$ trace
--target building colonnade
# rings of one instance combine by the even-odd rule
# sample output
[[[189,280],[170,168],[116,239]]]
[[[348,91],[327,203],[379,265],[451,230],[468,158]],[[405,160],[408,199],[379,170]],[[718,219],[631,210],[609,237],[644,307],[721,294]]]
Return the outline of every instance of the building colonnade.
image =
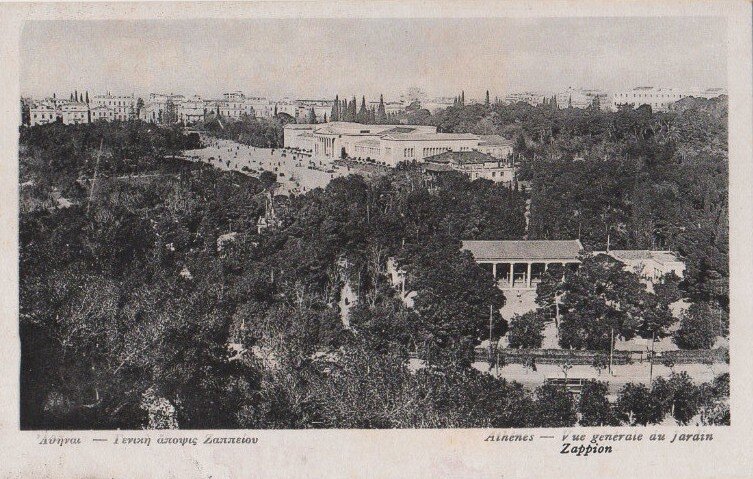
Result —
[[[541,280],[542,275],[552,265],[560,265],[563,269],[567,267],[577,268],[579,261],[568,261],[554,260],[552,261],[510,261],[500,262],[496,261],[478,262],[481,266],[491,271],[494,278],[498,285],[502,289],[525,289],[534,288]]]

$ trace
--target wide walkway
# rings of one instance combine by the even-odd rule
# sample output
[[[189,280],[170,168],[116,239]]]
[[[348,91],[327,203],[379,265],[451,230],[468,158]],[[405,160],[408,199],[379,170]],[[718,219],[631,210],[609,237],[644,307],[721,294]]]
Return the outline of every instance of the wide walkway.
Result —
[[[300,194],[319,187],[324,188],[334,177],[345,176],[351,173],[351,169],[347,166],[338,165],[327,159],[313,158],[303,154],[279,149],[259,148],[238,143],[231,140],[219,139],[203,135],[202,140],[206,147],[201,149],[183,151],[183,156],[192,161],[202,161],[223,170],[233,170],[257,177],[264,171],[270,171],[278,175],[279,188],[276,194]]]

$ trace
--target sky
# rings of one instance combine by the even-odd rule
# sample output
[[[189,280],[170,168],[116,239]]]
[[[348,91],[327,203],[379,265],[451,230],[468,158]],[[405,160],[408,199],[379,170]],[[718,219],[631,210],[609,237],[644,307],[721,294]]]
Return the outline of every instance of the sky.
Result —
[[[41,97],[55,93],[67,97],[73,89],[93,93],[134,94],[145,97],[149,92],[195,94],[214,99],[229,90],[274,98],[331,98],[335,95],[375,98],[382,92],[386,99],[396,99],[411,86],[418,86],[430,96],[454,96],[464,89],[467,98],[482,98],[488,89],[493,97],[520,91],[558,92],[569,87],[617,91],[644,85],[679,88],[727,86],[727,42],[725,19],[713,17],[592,17],[588,18],[397,19],[247,19],[100,21],[36,21],[25,24],[21,42],[21,91],[24,96]]]

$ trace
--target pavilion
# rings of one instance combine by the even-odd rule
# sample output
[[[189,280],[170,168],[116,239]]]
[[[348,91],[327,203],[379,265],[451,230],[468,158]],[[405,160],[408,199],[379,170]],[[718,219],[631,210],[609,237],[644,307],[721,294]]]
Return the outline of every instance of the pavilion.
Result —
[[[535,289],[545,271],[553,264],[558,264],[564,266],[576,267],[580,262],[579,256],[584,249],[580,240],[540,240],[462,241],[462,249],[470,251],[478,264],[490,269],[500,289],[507,290],[528,290]]]

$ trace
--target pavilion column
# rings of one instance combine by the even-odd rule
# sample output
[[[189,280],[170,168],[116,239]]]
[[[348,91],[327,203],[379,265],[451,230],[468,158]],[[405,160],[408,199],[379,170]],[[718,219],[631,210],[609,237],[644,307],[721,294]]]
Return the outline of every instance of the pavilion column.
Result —
[[[509,282],[510,287],[513,287],[514,285],[514,263],[511,262],[510,264],[509,271]]]
[[[531,284],[532,262],[528,262],[527,265],[527,270],[526,283],[528,288],[530,288]]]
[[[496,282],[497,276],[497,263],[492,263],[492,271],[495,282]]]
[[[550,263],[544,263],[544,271],[546,272],[548,269],[548,264]]]

